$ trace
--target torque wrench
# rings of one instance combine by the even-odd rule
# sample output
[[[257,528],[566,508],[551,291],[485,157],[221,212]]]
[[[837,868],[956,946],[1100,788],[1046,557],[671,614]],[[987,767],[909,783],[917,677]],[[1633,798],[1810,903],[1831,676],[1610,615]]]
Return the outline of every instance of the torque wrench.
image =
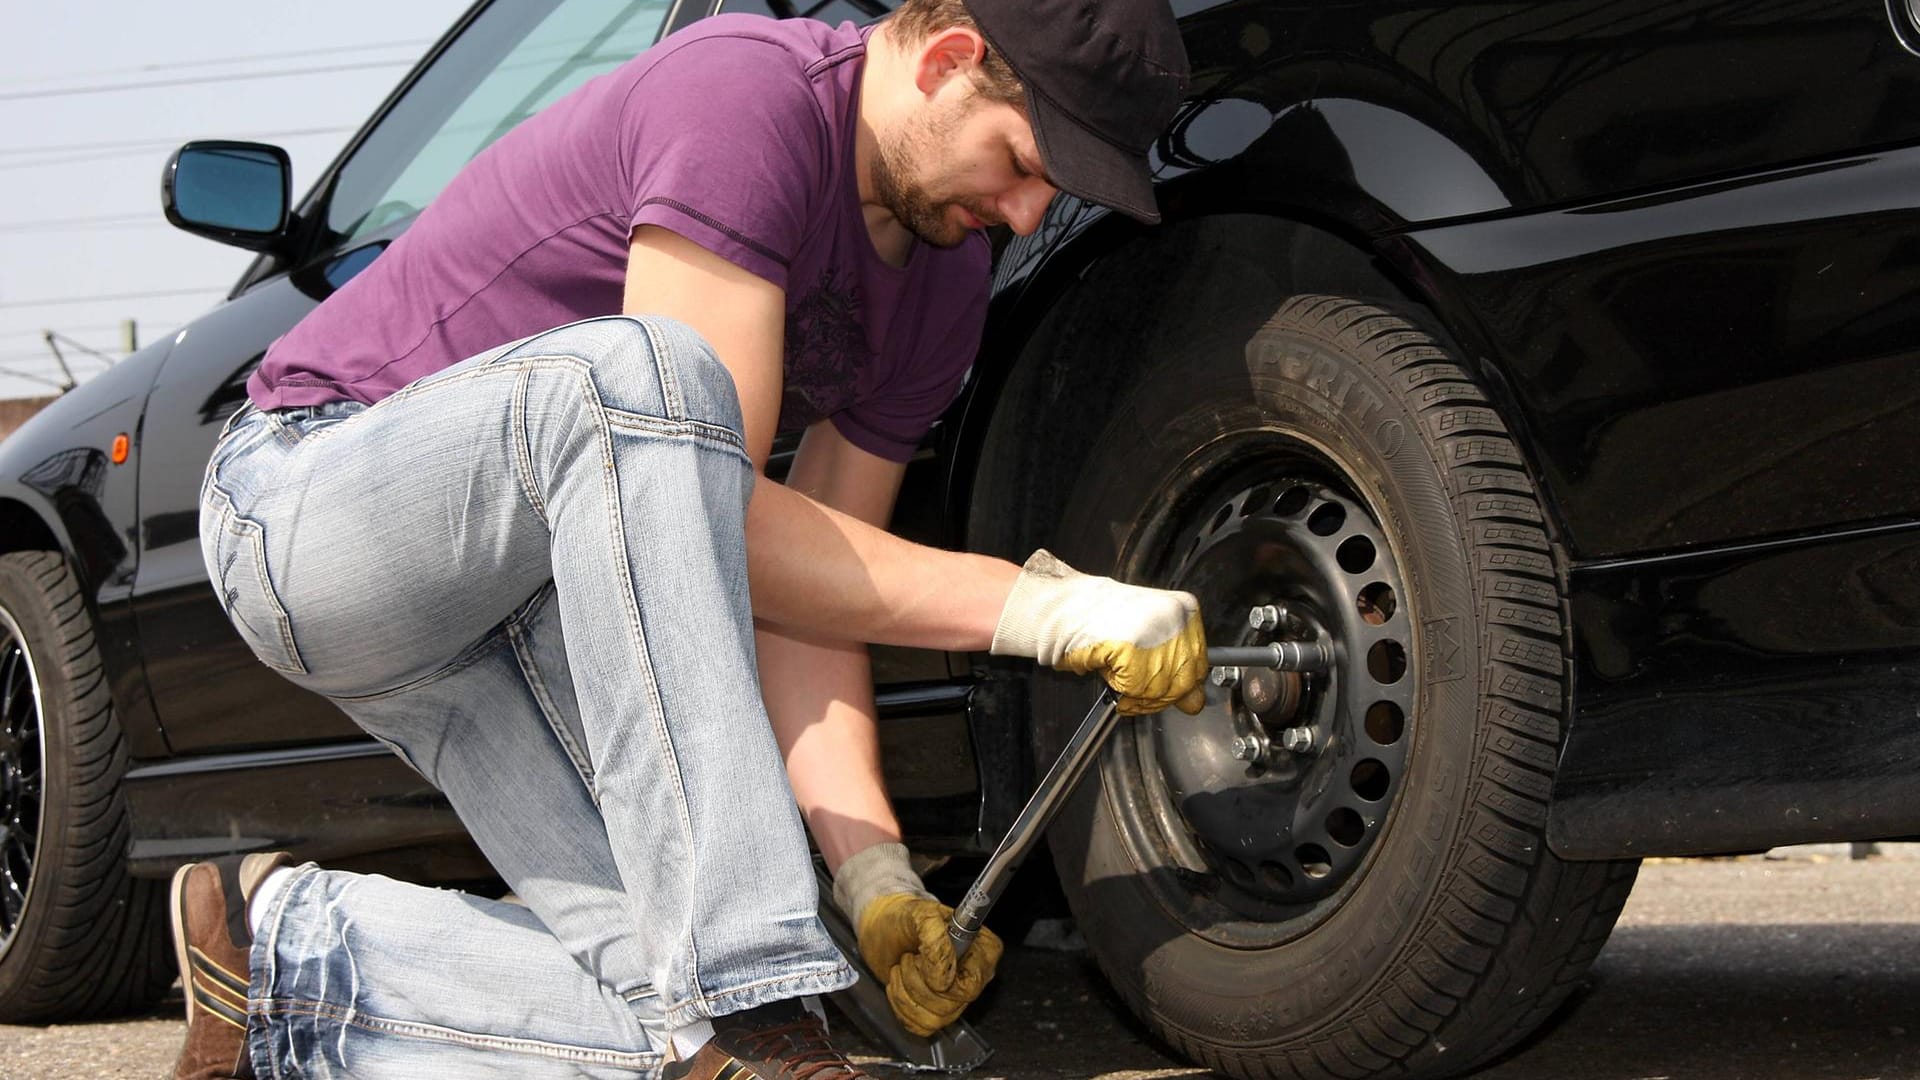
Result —
[[[1116,697],[1110,687],[1103,687],[1098,698],[955,910],[947,931],[957,958],[964,956],[976,937],[988,913],[1023,860],[1077,784],[1116,723]],[[1293,671],[1323,670],[1331,664],[1331,649],[1322,642],[1286,642],[1260,646],[1211,648],[1206,651],[1210,667],[1262,667]]]

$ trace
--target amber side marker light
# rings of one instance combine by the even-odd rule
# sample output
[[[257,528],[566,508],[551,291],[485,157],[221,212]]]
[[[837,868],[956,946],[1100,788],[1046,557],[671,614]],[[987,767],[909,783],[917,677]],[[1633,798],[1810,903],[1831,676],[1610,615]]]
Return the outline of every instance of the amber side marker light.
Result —
[[[111,448],[111,460],[114,465],[124,464],[129,455],[130,444],[128,434],[122,433],[115,436]]]

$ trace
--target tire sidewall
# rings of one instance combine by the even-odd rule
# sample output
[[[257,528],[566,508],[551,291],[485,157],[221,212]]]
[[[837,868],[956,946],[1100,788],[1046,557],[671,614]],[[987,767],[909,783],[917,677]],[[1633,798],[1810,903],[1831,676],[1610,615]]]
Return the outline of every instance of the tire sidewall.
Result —
[[[1473,588],[1468,545],[1456,520],[1439,449],[1386,366],[1365,350],[1344,346],[1335,327],[1276,317],[1243,342],[1197,340],[1190,351],[1155,364],[1122,399],[1093,447],[1062,521],[1056,551],[1088,572],[1126,571],[1143,556],[1138,546],[1156,518],[1184,512],[1176,497],[1209,473],[1209,461],[1280,433],[1343,464],[1356,495],[1375,513],[1412,594],[1401,601],[1411,624],[1416,703],[1405,737],[1413,739],[1407,772],[1384,829],[1360,874],[1307,931],[1268,949],[1230,949],[1189,931],[1155,896],[1122,835],[1120,816],[1126,811],[1110,782],[1082,784],[1050,835],[1064,887],[1095,955],[1136,1010],[1175,1036],[1189,1032],[1213,1046],[1263,1047],[1297,1040],[1339,1019],[1389,975],[1402,969],[1419,925],[1430,918],[1467,805],[1479,706]],[[1045,677],[1034,690],[1038,750],[1049,761],[1090,690]],[[1102,776],[1128,765],[1120,747],[1108,748]]]
[[[74,779],[70,774],[72,732],[60,721],[74,697],[72,673],[65,657],[58,655],[57,618],[28,564],[13,556],[0,557],[0,604],[18,625],[38,683],[43,775],[41,819],[23,916],[11,940],[0,954],[0,1008],[5,1005],[31,975],[32,959],[43,949],[43,938],[52,931],[51,913],[56,904],[64,845],[60,842],[69,829]]]

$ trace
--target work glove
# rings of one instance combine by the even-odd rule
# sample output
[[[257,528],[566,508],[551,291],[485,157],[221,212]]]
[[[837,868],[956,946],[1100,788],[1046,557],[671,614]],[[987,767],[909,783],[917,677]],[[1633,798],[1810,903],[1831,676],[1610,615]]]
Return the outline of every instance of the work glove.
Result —
[[[1078,674],[1099,671],[1118,696],[1117,709],[1122,714],[1154,713],[1172,704],[1191,715],[1205,707],[1202,680],[1207,676],[1206,645],[1197,599],[1189,593],[1150,589],[1077,572],[1042,548],[1029,557],[1001,612],[991,646],[992,654],[1031,657],[1054,668]]]
[[[834,903],[855,923],[860,954],[870,970],[885,982],[888,1002],[905,1029],[928,1038],[958,1018],[992,978],[1004,947],[998,937],[983,927],[962,960],[957,963],[947,929],[953,910],[932,897],[910,866],[906,847],[897,843],[880,843],[864,849],[845,862],[834,877]]]

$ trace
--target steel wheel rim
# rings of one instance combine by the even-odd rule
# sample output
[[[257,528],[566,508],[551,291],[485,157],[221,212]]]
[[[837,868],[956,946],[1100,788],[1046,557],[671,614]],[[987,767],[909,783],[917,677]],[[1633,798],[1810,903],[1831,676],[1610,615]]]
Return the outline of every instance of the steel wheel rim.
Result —
[[[26,639],[11,613],[0,607],[0,957],[9,950],[18,934],[30,893],[33,872],[42,840],[45,804],[45,740],[40,686]]]
[[[1229,439],[1209,448],[1186,474],[1193,497],[1173,502],[1159,525],[1144,531],[1139,549],[1154,580],[1200,594],[1211,645],[1312,638],[1333,646],[1334,667],[1302,688],[1299,715],[1335,732],[1301,768],[1272,767],[1258,777],[1225,750],[1235,734],[1233,689],[1210,684],[1207,710],[1193,719],[1172,710],[1134,722],[1102,769],[1124,842],[1165,909],[1192,933],[1236,949],[1269,947],[1305,934],[1335,911],[1358,883],[1387,829],[1413,755],[1418,678],[1413,603],[1399,557],[1351,473],[1320,448],[1265,432]],[[1195,797],[1218,796],[1221,789],[1193,788],[1195,777],[1208,772],[1231,778],[1233,789],[1265,786],[1264,849],[1221,831],[1220,820],[1246,808],[1227,806],[1218,814],[1195,813]],[[1261,544],[1295,544],[1280,564],[1296,574],[1317,566],[1318,587],[1277,591],[1257,573],[1221,580],[1220,561]],[[1304,617],[1291,634],[1254,631],[1247,621],[1249,605],[1282,600]],[[1396,677],[1377,679],[1368,664],[1383,641],[1398,647]],[[1357,598],[1373,584],[1384,584],[1390,610],[1363,615]],[[1358,535],[1373,555],[1341,566],[1339,552]],[[1324,507],[1338,507],[1339,522],[1323,533],[1308,530],[1307,521],[1329,519]],[[1302,815],[1318,823],[1311,838],[1293,835]],[[1389,708],[1368,734],[1367,712],[1383,701]],[[1277,811],[1288,818],[1286,830],[1272,830]],[[1326,824],[1334,810],[1345,811],[1332,829]]]

